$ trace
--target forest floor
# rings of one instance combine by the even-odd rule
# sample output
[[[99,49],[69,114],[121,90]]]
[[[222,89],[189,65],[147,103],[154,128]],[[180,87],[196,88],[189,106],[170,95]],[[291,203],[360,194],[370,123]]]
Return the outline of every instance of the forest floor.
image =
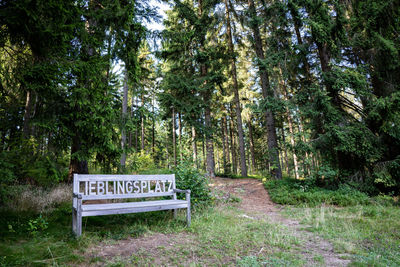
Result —
[[[243,266],[345,266],[351,262],[348,255],[335,252],[332,244],[315,233],[307,231],[307,226],[282,215],[282,207],[273,203],[270,199],[261,181],[253,179],[239,179],[217,178],[212,181],[213,194],[221,200],[217,206],[211,210],[193,218],[192,227],[183,231],[166,233],[154,232],[148,232],[144,236],[115,241],[104,241],[88,248],[84,253],[84,258],[91,260],[82,263],[82,265],[103,266],[103,265],[120,266],[128,265],[183,266],[209,265],[220,266],[232,265]]]

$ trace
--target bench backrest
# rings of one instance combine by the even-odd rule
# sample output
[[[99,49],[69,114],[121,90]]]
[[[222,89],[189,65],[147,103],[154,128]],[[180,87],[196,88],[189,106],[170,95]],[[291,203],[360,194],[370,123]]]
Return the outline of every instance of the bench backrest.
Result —
[[[74,174],[73,187],[73,193],[80,194],[82,195],[82,200],[116,199],[131,198],[159,197],[166,196],[177,196],[172,190],[176,188],[175,183],[175,174],[165,175],[95,175]]]

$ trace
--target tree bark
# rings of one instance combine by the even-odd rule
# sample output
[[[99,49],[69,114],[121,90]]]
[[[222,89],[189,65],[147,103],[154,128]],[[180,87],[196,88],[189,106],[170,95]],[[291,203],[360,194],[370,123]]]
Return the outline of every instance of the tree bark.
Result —
[[[231,164],[229,146],[229,134],[227,124],[227,117],[226,115],[222,117],[223,121],[222,121],[225,134],[224,137],[225,137],[223,141],[225,144],[225,148],[224,153],[226,156],[227,161],[226,168],[224,171],[226,173],[230,173],[231,171]]]
[[[81,150],[81,145],[82,145],[80,137],[76,134],[73,138],[72,142],[71,151],[71,156],[68,175],[68,182],[72,182],[73,174],[75,173],[84,174],[88,174],[88,165],[86,160],[79,160],[79,158],[75,154]]]
[[[145,118],[144,114],[141,114],[141,151],[145,151]],[[141,105],[143,110],[145,104],[144,101],[144,95],[143,93],[141,97],[142,102]]]
[[[134,97],[132,93],[131,102],[130,113],[130,117],[131,121],[133,119],[134,109]],[[132,135],[132,131],[129,131],[129,148],[133,147],[132,146],[132,140],[133,136]]]
[[[197,147],[196,140],[196,130],[194,126],[193,125],[191,129],[192,131],[192,142],[193,156],[193,160],[196,166],[196,168],[199,168],[198,163]]]
[[[178,126],[179,138],[178,140],[179,144],[178,149],[179,147],[179,158],[181,164],[183,159],[182,150],[182,125],[181,114],[182,113],[178,112]]]
[[[285,134],[284,127],[281,128],[282,140],[282,145],[284,160],[287,174],[290,176],[291,175],[291,171],[290,170],[288,156],[287,152],[287,148],[285,140]]]
[[[204,133],[202,140],[202,146],[203,162],[203,169],[206,170],[206,159],[205,144],[205,135]]]
[[[173,146],[173,152],[174,164],[175,168],[177,165],[176,148],[176,135],[175,128],[176,130],[175,119],[175,110],[173,106],[172,108],[172,130]]]
[[[154,97],[155,97],[153,93],[152,106],[152,155],[154,159],[155,155],[155,109],[154,111],[155,107],[155,101]]]
[[[30,133],[31,135],[30,122],[32,106],[32,94],[30,90],[28,90],[26,94],[25,111],[23,119],[23,135],[25,139],[29,139]]]
[[[237,172],[237,166],[236,149],[236,145],[234,129],[233,112],[231,106],[230,107],[231,118],[230,121],[230,138],[231,150],[232,166],[232,170],[235,175]]]
[[[210,104],[211,100],[211,92],[209,88],[206,88],[203,92],[202,97],[203,95],[203,100],[205,104],[205,121],[206,153],[206,172],[210,178],[215,178],[215,162],[214,157],[213,138],[212,134],[211,111]],[[206,77],[208,72],[207,67],[205,62],[200,64],[201,77]],[[199,17],[203,16],[203,1],[199,0]],[[206,36],[202,36],[199,44],[203,47],[205,42]],[[207,87],[207,81],[205,81],[203,85]]]
[[[221,129],[222,147],[222,151],[223,169],[224,173],[228,173],[226,172],[227,168],[227,160],[225,152],[226,152],[226,148],[225,143],[226,136],[224,125],[224,120],[225,119],[221,118]]]
[[[279,155],[274,115],[271,111],[267,109],[264,114],[267,128],[268,146],[270,157],[270,162],[272,162],[273,166],[271,170],[271,175],[277,179],[281,179],[282,177]],[[257,15],[253,0],[248,0],[249,10],[250,16],[253,18],[250,24],[253,32],[254,42],[255,49],[257,57],[261,60],[265,59],[259,28],[259,24],[256,18]],[[274,94],[270,87],[269,77],[267,71],[263,65],[259,63],[259,71],[261,80],[262,94],[264,99],[267,100],[271,97],[274,97]]]
[[[253,132],[252,119],[250,116],[250,119],[248,123],[250,144],[250,152],[251,156],[252,170],[253,172],[257,169],[255,157],[254,141]]]
[[[231,58],[231,72],[233,83],[234,100],[236,113],[239,146],[240,160],[240,164],[241,176],[247,177],[247,171],[246,160],[245,147],[243,127],[241,113],[241,108],[239,95],[239,91],[237,79],[236,60],[232,38],[232,33],[231,29],[230,16],[227,0],[225,0],[226,16],[226,20],[228,43],[228,47]]]
[[[206,163],[207,161],[206,169],[207,173],[210,178],[214,178],[215,176],[215,166],[214,155],[213,138],[212,134],[211,115],[211,110],[208,104],[205,110],[205,119],[206,139]],[[209,103],[209,96],[204,96],[205,103]]]
[[[139,120],[135,120],[136,127],[135,130],[135,149],[137,153],[139,150],[139,140],[138,142],[139,134]],[[136,101],[135,99],[137,110],[138,108],[138,97],[136,97]],[[138,114],[140,119],[141,116],[138,112],[137,114]]]
[[[295,144],[294,135],[293,122],[291,114],[288,106],[286,106],[286,115],[288,123],[290,136],[290,142],[292,149],[293,160],[294,168],[295,179],[299,179],[297,156],[294,150]],[[282,70],[280,66],[281,84],[281,85],[283,97],[285,101],[289,101],[288,92],[286,84],[283,78]]]
[[[126,123],[127,117],[128,87],[128,74],[126,71],[125,76],[123,90],[122,112],[122,119],[123,123],[121,131],[121,145],[122,153],[120,161],[121,166],[121,170],[123,171],[125,170],[126,156]]]

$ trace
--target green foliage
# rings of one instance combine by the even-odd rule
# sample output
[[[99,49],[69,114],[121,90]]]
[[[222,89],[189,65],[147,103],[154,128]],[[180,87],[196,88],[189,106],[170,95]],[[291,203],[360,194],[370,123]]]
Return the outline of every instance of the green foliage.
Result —
[[[1,152],[0,155],[0,176],[1,178],[0,183],[3,185],[7,184],[11,184],[16,180],[15,171],[15,165],[11,162],[9,157],[8,156],[9,153],[5,152]]]
[[[207,178],[198,171],[190,162],[185,162],[178,165],[174,170],[176,179],[176,187],[180,189],[191,190],[191,204],[195,207],[210,204],[211,200],[211,194],[209,186],[209,182]]]
[[[134,153],[129,154],[126,161],[126,166],[127,170],[129,173],[134,172],[143,172],[144,170],[155,169],[155,164],[152,155],[148,154],[143,151],[142,152]]]
[[[66,179],[67,174],[67,170],[65,167],[59,166],[54,158],[48,155],[39,157],[30,165],[26,166],[26,175],[32,179],[40,186],[48,186],[56,184]]]
[[[370,203],[370,198],[366,194],[354,189],[347,185],[341,185],[338,189],[334,190],[326,189],[316,186],[314,180],[306,180],[285,179],[281,180],[271,180],[266,182],[265,185],[271,197],[272,201],[279,204],[302,205],[316,206],[322,204],[345,206],[350,206],[360,204],[366,204]]]
[[[35,236],[40,232],[42,232],[48,228],[48,223],[44,217],[43,218],[41,213],[40,216],[35,219],[32,219],[28,221],[27,226],[27,230],[30,235]]]

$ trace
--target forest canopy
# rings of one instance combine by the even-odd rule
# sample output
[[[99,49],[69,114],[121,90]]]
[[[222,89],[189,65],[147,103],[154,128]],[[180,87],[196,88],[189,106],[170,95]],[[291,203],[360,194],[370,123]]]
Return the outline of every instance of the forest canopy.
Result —
[[[30,1],[2,0],[0,4],[0,193],[2,201],[8,186],[19,184],[49,185],[71,181],[72,173],[137,173],[145,170],[170,169],[184,163],[204,171],[210,177],[261,174],[277,180],[286,177],[310,180],[321,186],[334,188],[346,183],[369,194],[387,193],[400,194],[400,0],[220,0],[185,0],[163,1],[168,7],[164,20],[157,11],[159,5],[156,1],[104,0],[46,0]],[[162,31],[150,31],[148,25],[157,22],[165,25]]]

